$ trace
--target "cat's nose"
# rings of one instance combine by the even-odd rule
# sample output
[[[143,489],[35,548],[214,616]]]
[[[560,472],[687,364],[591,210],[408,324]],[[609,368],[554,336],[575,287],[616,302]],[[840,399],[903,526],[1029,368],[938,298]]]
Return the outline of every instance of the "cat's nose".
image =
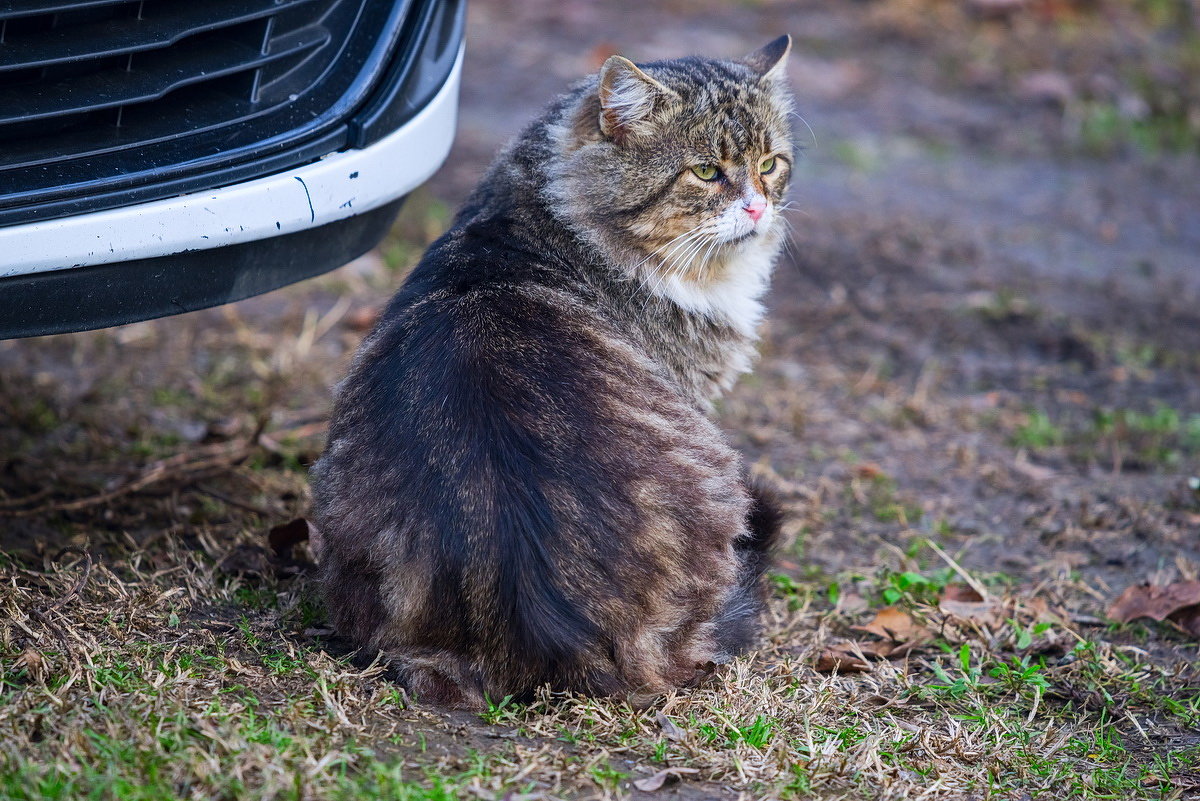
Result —
[[[766,209],[766,199],[760,196],[744,202],[743,208],[753,221],[757,223],[764,213]]]

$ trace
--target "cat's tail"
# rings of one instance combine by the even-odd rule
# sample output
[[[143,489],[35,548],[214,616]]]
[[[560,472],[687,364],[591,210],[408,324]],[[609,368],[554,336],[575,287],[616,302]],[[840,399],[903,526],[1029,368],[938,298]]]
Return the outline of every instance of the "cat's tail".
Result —
[[[782,505],[774,489],[757,479],[747,475],[746,486],[752,501],[747,516],[747,534],[733,543],[740,562],[738,585],[716,619],[716,634],[721,651],[726,655],[733,656],[746,650],[757,640],[760,629],[760,617],[765,610],[766,594],[763,577],[771,563],[780,539],[783,519]]]

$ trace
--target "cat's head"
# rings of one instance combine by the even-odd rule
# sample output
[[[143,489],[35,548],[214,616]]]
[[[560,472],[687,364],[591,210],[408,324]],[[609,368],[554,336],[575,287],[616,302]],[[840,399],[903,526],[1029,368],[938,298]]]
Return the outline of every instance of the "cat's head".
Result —
[[[780,208],[795,160],[789,118],[793,104],[786,83],[785,63],[791,40],[786,35],[739,60],[687,58],[638,65],[614,55],[584,88],[582,96],[556,130],[557,155],[550,167],[549,185],[557,204],[587,237],[603,247],[610,259],[625,267],[649,271],[649,277],[699,283],[725,280],[722,270],[736,269],[735,254],[751,249],[775,248],[781,237]]]

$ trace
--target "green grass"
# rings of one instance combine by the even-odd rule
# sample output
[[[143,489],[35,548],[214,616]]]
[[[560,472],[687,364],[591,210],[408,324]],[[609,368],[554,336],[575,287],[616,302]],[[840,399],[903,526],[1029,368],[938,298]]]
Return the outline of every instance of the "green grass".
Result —
[[[1011,435],[1011,445],[1039,452],[1059,448],[1076,461],[1133,461],[1153,467],[1172,467],[1200,454],[1200,414],[1183,412],[1163,404],[1156,404],[1148,411],[1123,408],[1098,408],[1087,418],[1056,422],[1045,412],[1033,409]]]

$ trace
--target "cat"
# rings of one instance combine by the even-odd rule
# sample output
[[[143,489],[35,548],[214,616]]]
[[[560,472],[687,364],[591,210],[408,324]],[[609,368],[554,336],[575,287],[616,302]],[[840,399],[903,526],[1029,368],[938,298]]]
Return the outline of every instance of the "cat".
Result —
[[[638,65],[618,55],[551,105],[500,154],[444,235],[432,245],[363,341],[336,396],[326,449],[312,471],[313,521],[326,601],[338,632],[387,656],[410,691],[422,702],[473,709],[509,696],[526,699],[539,686],[647,703],[673,688],[694,685],[717,665],[754,644],[765,599],[762,577],[779,530],[779,511],[765,488],[756,486],[708,413],[717,399],[751,366],[766,286],[783,236],[779,209],[794,161],[785,63],[792,41],[785,35],[738,61],[688,57]]]

